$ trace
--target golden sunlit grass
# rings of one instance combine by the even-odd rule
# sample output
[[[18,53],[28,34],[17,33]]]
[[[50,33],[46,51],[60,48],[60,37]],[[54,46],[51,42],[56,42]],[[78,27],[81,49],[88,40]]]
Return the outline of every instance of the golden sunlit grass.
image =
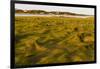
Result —
[[[94,61],[94,19],[93,17],[87,18],[74,18],[56,17],[44,17],[26,16],[22,17],[16,16],[15,19],[15,61],[16,65],[27,65],[42,64],[59,63],[66,63],[80,61]]]

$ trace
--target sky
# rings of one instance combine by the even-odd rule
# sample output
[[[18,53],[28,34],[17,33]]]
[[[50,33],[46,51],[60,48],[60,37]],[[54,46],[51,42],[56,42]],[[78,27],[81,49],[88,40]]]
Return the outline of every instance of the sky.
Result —
[[[94,8],[90,8],[76,7],[71,7],[67,6],[69,7],[65,6],[56,6],[42,5],[38,5],[32,4],[34,5],[30,4],[20,4],[16,3],[15,6],[16,9],[31,10],[39,10],[52,11],[56,11],[69,12],[81,14],[92,15],[94,15]]]

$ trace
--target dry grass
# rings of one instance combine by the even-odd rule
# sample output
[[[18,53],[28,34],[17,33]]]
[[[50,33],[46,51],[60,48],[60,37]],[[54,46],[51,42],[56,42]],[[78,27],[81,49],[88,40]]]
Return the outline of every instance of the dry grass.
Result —
[[[16,65],[28,65],[41,64],[58,63],[64,63],[80,61],[94,61],[94,19],[93,17],[87,18],[74,18],[56,17],[31,17],[25,16],[27,17],[15,17],[15,36],[16,40],[15,44],[15,59]]]

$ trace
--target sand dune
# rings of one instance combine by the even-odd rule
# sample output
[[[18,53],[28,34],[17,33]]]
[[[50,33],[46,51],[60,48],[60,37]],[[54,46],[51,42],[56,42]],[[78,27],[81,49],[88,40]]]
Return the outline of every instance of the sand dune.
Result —
[[[34,16],[45,17],[43,16],[48,17],[70,17],[73,18],[71,17],[76,18],[87,18],[92,16],[84,16],[72,15],[56,15],[44,14],[15,14],[15,16]]]

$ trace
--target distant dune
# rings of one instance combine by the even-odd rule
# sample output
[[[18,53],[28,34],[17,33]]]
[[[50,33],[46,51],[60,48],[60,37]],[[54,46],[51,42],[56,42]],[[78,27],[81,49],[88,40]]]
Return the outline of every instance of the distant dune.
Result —
[[[73,15],[57,15],[45,14],[20,14],[16,13],[15,16],[33,16],[46,17],[62,17],[75,18],[85,18],[94,17],[92,16],[85,16]]]
[[[15,13],[28,14],[37,14],[41,15],[40,14],[45,15],[49,14],[47,15],[68,15],[81,16],[91,16],[89,15],[81,14],[77,13],[67,12],[55,11],[50,11],[50,12],[43,10],[27,10],[17,9],[16,8]]]

